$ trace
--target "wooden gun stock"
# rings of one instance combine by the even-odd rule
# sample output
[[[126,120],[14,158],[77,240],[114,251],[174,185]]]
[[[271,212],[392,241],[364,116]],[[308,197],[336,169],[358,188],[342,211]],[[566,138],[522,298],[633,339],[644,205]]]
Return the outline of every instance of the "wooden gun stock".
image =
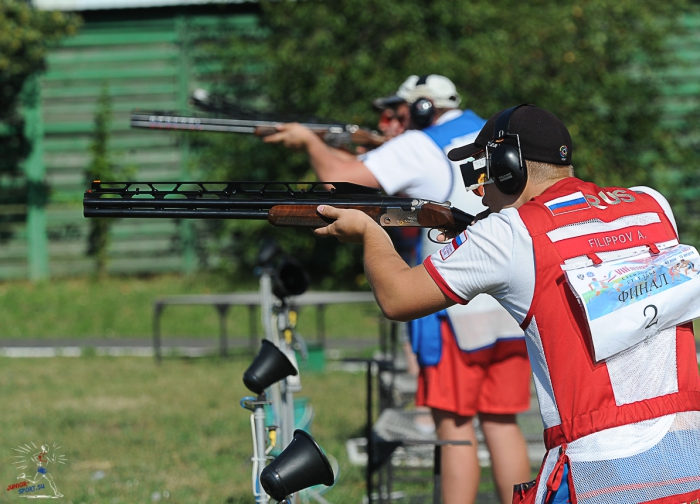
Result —
[[[386,142],[386,138],[371,131],[363,129],[358,129],[351,133],[346,133],[349,139],[353,144],[365,146],[374,148],[379,146]],[[255,136],[266,137],[278,132],[277,128],[274,126],[257,126],[255,129]],[[333,135],[325,128],[310,128],[313,132],[324,141],[326,136]]]
[[[256,127],[255,128],[255,135],[261,137],[266,137],[276,133],[278,133],[278,131],[275,126],[258,126]]]
[[[364,145],[366,141],[376,142],[377,141],[374,137],[381,138],[383,143],[383,137],[378,136],[366,131],[360,130],[351,135],[351,138],[354,143],[362,144]],[[254,135],[261,137],[266,137],[279,132],[276,126],[256,126]],[[325,128],[310,128],[312,132],[313,132],[323,140],[328,132],[329,131]]]
[[[317,209],[317,205],[301,205],[282,205],[274,206],[269,210],[268,217],[268,222],[276,226],[285,227],[298,227],[317,228],[324,227],[333,222],[335,220],[318,214]],[[381,207],[377,206],[365,206],[339,205],[338,208],[359,210],[371,216],[376,220],[381,212]]]
[[[382,136],[370,131],[359,129],[351,134],[351,142],[358,145],[362,145],[370,147],[377,147],[381,145],[387,141],[386,137]]]
[[[460,232],[466,229],[473,221],[474,217],[458,209],[433,203],[425,203],[418,213],[418,222],[421,227],[443,230],[452,230]]]
[[[419,209],[411,210],[404,210],[400,208],[383,208],[379,206],[349,205],[337,205],[337,208],[359,210],[370,216],[383,227],[418,227],[445,230],[463,231],[473,220],[472,216],[453,208],[433,203],[425,203]],[[268,221],[275,226],[286,227],[296,227],[319,228],[325,226],[334,221],[317,213],[317,205],[283,205],[273,206],[268,212]]]

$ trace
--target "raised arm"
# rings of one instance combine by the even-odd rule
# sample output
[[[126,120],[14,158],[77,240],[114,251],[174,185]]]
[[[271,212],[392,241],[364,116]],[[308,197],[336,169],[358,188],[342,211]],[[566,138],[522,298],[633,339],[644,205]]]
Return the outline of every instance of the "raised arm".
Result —
[[[423,265],[410,268],[398,254],[386,232],[368,215],[357,210],[347,210],[326,206],[320,206],[317,211],[325,216],[336,220],[327,226],[316,230],[316,234],[323,237],[333,236],[344,242],[364,244],[364,262],[365,272],[376,299],[385,316],[391,320],[406,321],[433,313],[456,304],[440,290]]]
[[[371,187],[380,187],[378,181],[365,165],[355,157],[350,155],[344,151],[328,146],[314,133],[309,129],[297,123],[289,123],[278,126],[279,133],[264,137],[264,141],[268,143],[283,143],[286,147],[296,149],[305,149],[309,156],[312,167],[320,181],[347,181]]]

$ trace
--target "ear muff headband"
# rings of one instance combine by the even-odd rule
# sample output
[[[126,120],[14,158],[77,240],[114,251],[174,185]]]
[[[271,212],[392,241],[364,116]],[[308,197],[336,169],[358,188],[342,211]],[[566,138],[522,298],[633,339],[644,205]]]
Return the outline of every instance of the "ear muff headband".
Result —
[[[516,194],[525,186],[527,179],[527,170],[522,158],[518,134],[509,134],[510,120],[516,109],[528,104],[521,104],[505,110],[498,116],[494,129],[493,139],[487,146],[489,174],[497,188],[505,194]],[[506,138],[512,138],[516,140],[517,146],[505,143]]]
[[[507,109],[502,112],[497,119],[494,128],[494,139],[504,138],[508,133],[509,128],[510,124],[510,120],[514,112],[520,107],[526,104],[521,104]]]

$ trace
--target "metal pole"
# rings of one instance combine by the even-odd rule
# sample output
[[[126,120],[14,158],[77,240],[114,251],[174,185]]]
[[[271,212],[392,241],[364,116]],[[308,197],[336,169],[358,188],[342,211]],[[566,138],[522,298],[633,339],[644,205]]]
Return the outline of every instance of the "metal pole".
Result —
[[[257,332],[255,316],[255,305],[248,305],[249,317],[249,344],[251,353],[255,356],[257,349]]]
[[[289,376],[284,380],[281,383],[284,388],[282,400],[282,411],[283,423],[282,427],[283,441],[283,447],[288,446],[293,439],[293,433],[295,429],[294,400],[294,392],[301,390],[300,376]],[[277,307],[277,327],[279,339],[279,348],[289,359],[296,367],[296,358],[293,350],[291,346],[291,340],[288,340],[288,331],[290,326],[289,319],[289,306],[284,299],[281,299],[281,306]]]
[[[175,18],[175,24],[181,48],[177,80],[177,106],[180,111],[187,107],[189,98],[190,56],[192,49],[192,41],[185,17],[180,15]],[[187,219],[182,219],[178,221],[179,235],[182,245],[182,271],[187,274],[193,273],[197,270],[196,236],[194,222]],[[190,150],[188,141],[179,142],[180,152],[180,174],[181,180],[187,180],[189,175],[188,169],[190,154]]]
[[[321,348],[325,348],[325,338],[326,334],[325,327],[325,304],[317,304],[317,336],[318,342]]]
[[[272,282],[269,269],[263,269],[260,279],[260,296],[261,318],[265,339],[278,346],[279,340],[272,324],[273,306]],[[282,401],[281,386],[279,382],[274,384],[268,389],[271,397],[271,408],[274,413],[275,420],[280,426],[281,439],[284,440],[284,419],[282,415],[283,408]]]
[[[271,277],[269,271],[264,270],[260,278],[260,293],[261,299],[260,303],[261,309],[261,320],[265,338],[272,342],[275,342],[275,338],[273,334],[272,321],[271,323],[273,299]]]
[[[434,452],[433,487],[433,504],[440,504],[441,492],[441,453],[442,447],[439,443],[434,446]]]
[[[366,390],[367,399],[366,408],[366,416],[367,414],[365,432],[367,444],[366,449],[368,459],[366,469],[366,484],[368,504],[372,504],[373,481],[372,480],[372,468],[374,457],[374,446],[372,442],[372,425],[373,421],[372,416],[372,360],[368,360],[367,363]]]
[[[46,279],[50,276],[49,261],[46,206],[48,198],[45,176],[46,170],[43,157],[44,151],[43,147],[44,133],[42,116],[41,87],[38,76],[36,74],[27,79],[24,86],[23,93],[25,124],[25,135],[32,145],[32,149],[23,166],[27,181],[27,221],[26,225],[27,245],[27,266],[29,279],[33,281]]]
[[[387,344],[388,346],[387,340],[388,336],[387,335],[388,330],[386,325],[391,323],[381,315],[379,317],[379,337],[380,351],[382,355],[386,355]]]
[[[153,327],[153,338],[154,356],[156,364],[160,364],[161,360],[161,354],[160,349],[161,345],[160,334],[160,318],[163,306],[158,300],[154,304]]]
[[[227,343],[226,320],[226,315],[230,305],[222,304],[217,304],[216,308],[219,314],[220,326],[220,353],[221,357],[227,357]]]
[[[290,444],[293,439],[293,433],[295,429],[294,408],[294,401],[292,388],[285,379],[284,384],[283,413],[284,417],[283,442],[283,448],[286,448]]]
[[[257,457],[255,461],[257,464],[257,470],[256,481],[257,487],[255,490],[255,500],[257,504],[265,504],[269,501],[269,497],[262,488],[260,484],[260,476],[266,464],[265,443],[265,415],[264,404],[260,403],[255,406],[254,412],[255,434],[256,449]],[[262,396],[264,401],[264,393]]]

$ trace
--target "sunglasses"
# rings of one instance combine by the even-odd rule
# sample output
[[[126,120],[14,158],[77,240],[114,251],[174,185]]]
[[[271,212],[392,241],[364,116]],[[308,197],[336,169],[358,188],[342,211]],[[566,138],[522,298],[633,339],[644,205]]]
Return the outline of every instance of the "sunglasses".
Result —
[[[380,118],[380,123],[388,124],[390,121],[396,120],[402,123],[408,122],[409,116],[405,114],[398,114],[393,111],[387,108],[382,114]]]

